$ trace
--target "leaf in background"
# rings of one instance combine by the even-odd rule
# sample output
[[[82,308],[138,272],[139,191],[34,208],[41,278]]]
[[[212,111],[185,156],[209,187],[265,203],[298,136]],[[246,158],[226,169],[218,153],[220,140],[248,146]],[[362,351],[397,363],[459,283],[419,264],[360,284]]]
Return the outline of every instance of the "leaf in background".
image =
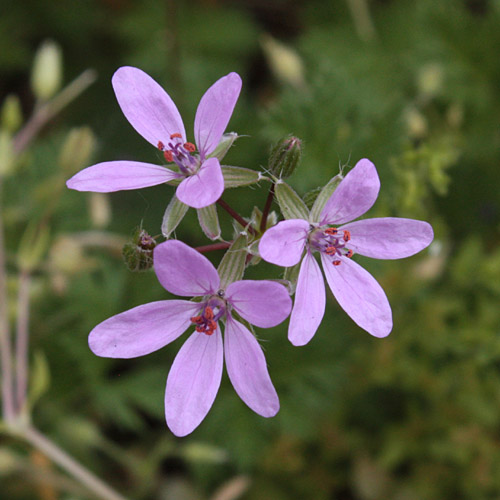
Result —
[[[310,222],[318,222],[322,211],[326,203],[333,193],[343,178],[343,177],[340,173],[334,177],[323,187],[315,201],[312,207],[309,218]]]

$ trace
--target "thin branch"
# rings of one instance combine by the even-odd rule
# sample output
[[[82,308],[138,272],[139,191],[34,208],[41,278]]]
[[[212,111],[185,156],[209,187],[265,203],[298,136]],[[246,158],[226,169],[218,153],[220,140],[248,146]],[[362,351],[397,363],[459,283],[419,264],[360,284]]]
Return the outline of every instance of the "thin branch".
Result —
[[[221,250],[229,248],[232,244],[228,242],[220,242],[218,243],[210,244],[202,246],[195,247],[195,248],[198,252],[203,253],[211,251]]]
[[[37,109],[24,126],[16,135],[13,140],[13,148],[15,153],[20,153],[25,150],[43,127],[66,106],[77,97],[96,80],[96,71],[88,69],[80,75],[67,86],[55,97],[50,101],[44,104]]]
[[[29,294],[31,282],[31,274],[26,270],[22,270],[19,275],[19,283],[17,309],[16,353],[16,395],[17,411],[20,412],[25,404],[27,392],[28,370],[29,323],[29,311],[30,307]]]
[[[12,373],[12,349],[9,325],[8,314],[7,275],[3,220],[1,210],[0,212],[0,338],[1,360],[2,388],[2,414],[6,422],[11,422],[15,416],[14,397]],[[0,208],[2,199],[2,181],[0,177]]]
[[[265,206],[263,211],[261,220],[260,229],[261,233],[265,231],[267,223],[268,216],[270,211],[273,199],[274,199],[275,185],[276,184],[272,183],[269,190],[268,197],[267,197]]]
[[[242,227],[247,229],[250,234],[255,235],[257,234],[255,230],[251,227],[248,221],[247,221],[233,209],[221,198],[219,198],[216,203],[229,213]]]
[[[126,500],[126,497],[124,497],[109,486],[51,441],[44,435],[35,428],[29,426],[20,428],[20,436],[25,438],[29,443],[42,452],[55,463],[76,479],[90,491],[103,500]]]

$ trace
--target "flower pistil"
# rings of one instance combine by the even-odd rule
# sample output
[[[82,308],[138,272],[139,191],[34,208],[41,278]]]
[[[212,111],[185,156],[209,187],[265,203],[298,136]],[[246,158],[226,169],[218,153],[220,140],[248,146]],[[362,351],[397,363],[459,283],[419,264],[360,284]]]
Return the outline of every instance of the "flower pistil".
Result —
[[[184,174],[189,175],[195,173],[200,164],[199,159],[191,153],[196,151],[196,147],[193,143],[187,142],[183,143],[182,136],[180,133],[175,133],[170,135],[170,141],[166,145],[161,141],[159,141],[157,146],[159,150],[163,152],[165,159],[168,163],[175,163]]]
[[[325,229],[318,228],[312,231],[309,237],[309,247],[314,250],[325,253],[328,256],[333,258],[332,263],[333,265],[337,266],[341,264],[341,260],[337,258],[343,256],[348,258],[352,257],[354,252],[346,247],[351,238],[350,232],[347,230],[340,230],[334,227],[329,227]]]

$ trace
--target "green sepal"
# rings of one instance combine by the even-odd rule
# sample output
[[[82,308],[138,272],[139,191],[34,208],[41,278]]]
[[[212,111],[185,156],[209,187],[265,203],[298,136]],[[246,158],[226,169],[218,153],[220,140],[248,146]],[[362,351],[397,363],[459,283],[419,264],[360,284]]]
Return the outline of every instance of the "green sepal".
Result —
[[[220,239],[221,231],[217,211],[216,206],[217,205],[213,204],[203,208],[197,209],[198,220],[201,228],[204,233],[209,239],[213,240]]]
[[[275,194],[282,213],[285,219],[300,219],[309,220],[309,211],[303,200],[300,197],[289,185],[281,181],[276,184],[275,189]]]
[[[311,209],[309,221],[312,222],[319,222],[320,215],[328,200],[332,195],[335,190],[344,177],[340,174],[338,174],[329,181],[322,189],[316,199]]]
[[[245,233],[241,233],[233,242],[223,257],[218,267],[218,272],[221,280],[220,285],[221,289],[224,289],[231,283],[242,279],[244,273],[247,254],[247,237]]]
[[[222,165],[221,167],[224,180],[224,188],[234,188],[254,184],[265,178],[261,172],[246,168],[226,165]]]
[[[171,234],[177,227],[185,215],[189,207],[183,203],[174,195],[168,205],[166,209],[164,214],[161,229],[162,233],[168,239]]]
[[[302,259],[301,261],[295,265],[291,267],[286,268],[283,274],[283,280],[285,283],[282,282],[289,292],[290,295],[293,295],[295,292]]]

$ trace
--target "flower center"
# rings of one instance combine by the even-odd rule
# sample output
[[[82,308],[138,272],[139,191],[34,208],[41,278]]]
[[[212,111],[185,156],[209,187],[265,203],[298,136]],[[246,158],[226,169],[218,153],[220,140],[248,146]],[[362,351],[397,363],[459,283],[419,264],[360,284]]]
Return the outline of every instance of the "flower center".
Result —
[[[353,251],[347,248],[346,245],[351,239],[350,232],[347,230],[340,230],[333,227],[329,227],[325,229],[319,228],[315,229],[310,233],[309,240],[310,248],[324,253],[330,257],[332,257],[332,264],[336,266],[341,264],[339,257],[344,257],[351,258],[353,255]]]
[[[161,141],[158,142],[158,149],[163,152],[165,159],[168,163],[175,163],[184,174],[189,175],[193,174],[197,169],[199,165],[199,160],[197,156],[193,155],[196,149],[195,144],[188,142],[183,143],[181,133],[175,133],[170,136],[170,140],[166,145]]]
[[[211,296],[206,302],[202,303],[202,309],[199,315],[190,318],[191,322],[196,325],[196,331],[208,335],[212,335],[217,327],[217,321],[226,313],[226,302],[221,297],[220,293],[218,291],[217,295]]]

